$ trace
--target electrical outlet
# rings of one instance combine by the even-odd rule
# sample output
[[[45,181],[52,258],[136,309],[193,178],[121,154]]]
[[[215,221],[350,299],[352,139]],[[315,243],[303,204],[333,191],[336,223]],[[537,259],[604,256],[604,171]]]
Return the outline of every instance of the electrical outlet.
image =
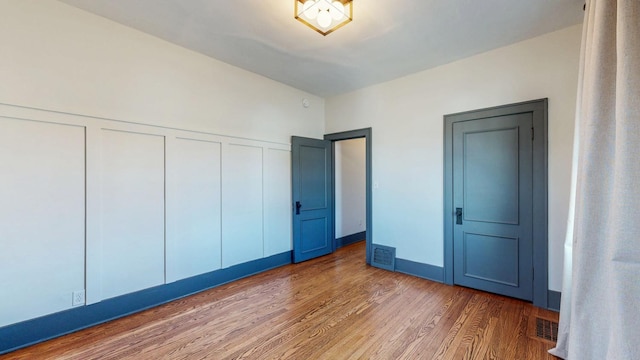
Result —
[[[78,306],[85,305],[85,290],[79,290],[81,291],[76,291],[72,292],[72,306]]]

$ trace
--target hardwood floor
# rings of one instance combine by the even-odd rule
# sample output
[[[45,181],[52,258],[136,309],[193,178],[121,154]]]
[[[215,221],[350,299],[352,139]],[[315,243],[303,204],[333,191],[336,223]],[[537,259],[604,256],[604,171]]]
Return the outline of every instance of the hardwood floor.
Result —
[[[535,317],[558,321],[557,313],[539,309],[522,301],[460,287],[449,286],[414,277],[365,266],[364,243],[358,243],[339,250],[334,254],[300,264],[286,266],[215,288],[156,308],[4,355],[1,359],[556,359],[545,352],[555,344],[535,337]]]

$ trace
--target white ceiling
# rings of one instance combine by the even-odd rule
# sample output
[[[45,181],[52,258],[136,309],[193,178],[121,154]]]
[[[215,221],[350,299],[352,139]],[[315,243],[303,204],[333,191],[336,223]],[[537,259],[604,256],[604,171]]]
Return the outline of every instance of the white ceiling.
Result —
[[[550,32],[582,22],[584,0],[354,0],[354,21],[326,37],[315,32],[293,18],[293,0],[61,0],[61,1],[236,66],[323,97],[332,96],[420,71]]]

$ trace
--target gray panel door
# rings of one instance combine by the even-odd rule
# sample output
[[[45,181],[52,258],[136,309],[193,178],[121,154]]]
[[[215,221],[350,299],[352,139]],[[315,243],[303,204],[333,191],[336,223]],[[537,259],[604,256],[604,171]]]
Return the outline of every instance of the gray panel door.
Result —
[[[455,215],[453,232],[454,248],[454,283],[482,290],[532,301],[533,289],[532,196],[533,192],[532,171],[532,113],[522,113],[453,123],[453,202]]]
[[[332,206],[333,199],[332,188],[331,141],[298,137],[292,137],[292,188],[293,210],[293,234],[294,262],[300,262],[334,252]]]

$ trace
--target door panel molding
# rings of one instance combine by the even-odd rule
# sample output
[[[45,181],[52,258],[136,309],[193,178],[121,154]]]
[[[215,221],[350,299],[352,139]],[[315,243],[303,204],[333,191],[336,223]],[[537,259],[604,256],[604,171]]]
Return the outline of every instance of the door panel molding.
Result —
[[[528,113],[532,115],[533,127],[536,132],[532,142],[533,170],[533,216],[532,220],[533,228],[533,267],[535,275],[533,279],[533,304],[539,307],[548,308],[548,223],[547,219],[548,209],[548,185],[547,181],[548,157],[547,141],[548,125],[548,98],[530,101],[448,115],[444,115],[444,252],[444,282],[453,286],[454,281],[453,270],[454,270],[453,229],[455,221],[455,210],[453,202],[453,124],[477,119]]]
[[[517,153],[520,146],[519,139],[521,135],[518,127],[511,127],[507,128],[500,127],[482,131],[465,131],[462,138],[464,153],[464,158],[475,157],[476,161],[463,162],[464,191],[465,204],[463,216],[465,220],[489,223],[519,225],[519,213],[520,199],[518,195],[520,191],[518,180],[514,183],[509,180],[519,179],[520,158],[516,156],[510,159],[510,165],[507,173],[496,168],[491,168],[489,160],[502,155],[506,147]],[[487,193],[487,188],[470,187],[474,184],[485,184],[488,183],[502,183],[497,192]],[[505,209],[504,204],[488,203],[484,200],[488,198],[509,198],[509,209]],[[481,167],[469,165],[478,161],[483,165]],[[470,179],[476,179],[471,183]],[[508,137],[504,136],[508,133]]]
[[[489,274],[490,270],[497,270],[495,269],[487,269],[486,267],[476,266],[471,262],[475,259],[463,255],[464,261],[463,267],[465,276],[510,286],[515,287],[519,287],[519,270],[517,262],[508,264],[511,269],[497,269],[506,271],[494,271],[495,275]],[[463,251],[467,253],[475,250],[469,247],[480,245],[484,242],[487,246],[497,246],[499,241],[503,243],[501,257],[506,258],[509,254],[517,256],[520,250],[520,238],[516,237],[470,232],[463,233]],[[469,237],[475,237],[475,241],[469,241]],[[493,244],[486,244],[489,242],[493,242]],[[494,262],[498,265],[498,260]]]

